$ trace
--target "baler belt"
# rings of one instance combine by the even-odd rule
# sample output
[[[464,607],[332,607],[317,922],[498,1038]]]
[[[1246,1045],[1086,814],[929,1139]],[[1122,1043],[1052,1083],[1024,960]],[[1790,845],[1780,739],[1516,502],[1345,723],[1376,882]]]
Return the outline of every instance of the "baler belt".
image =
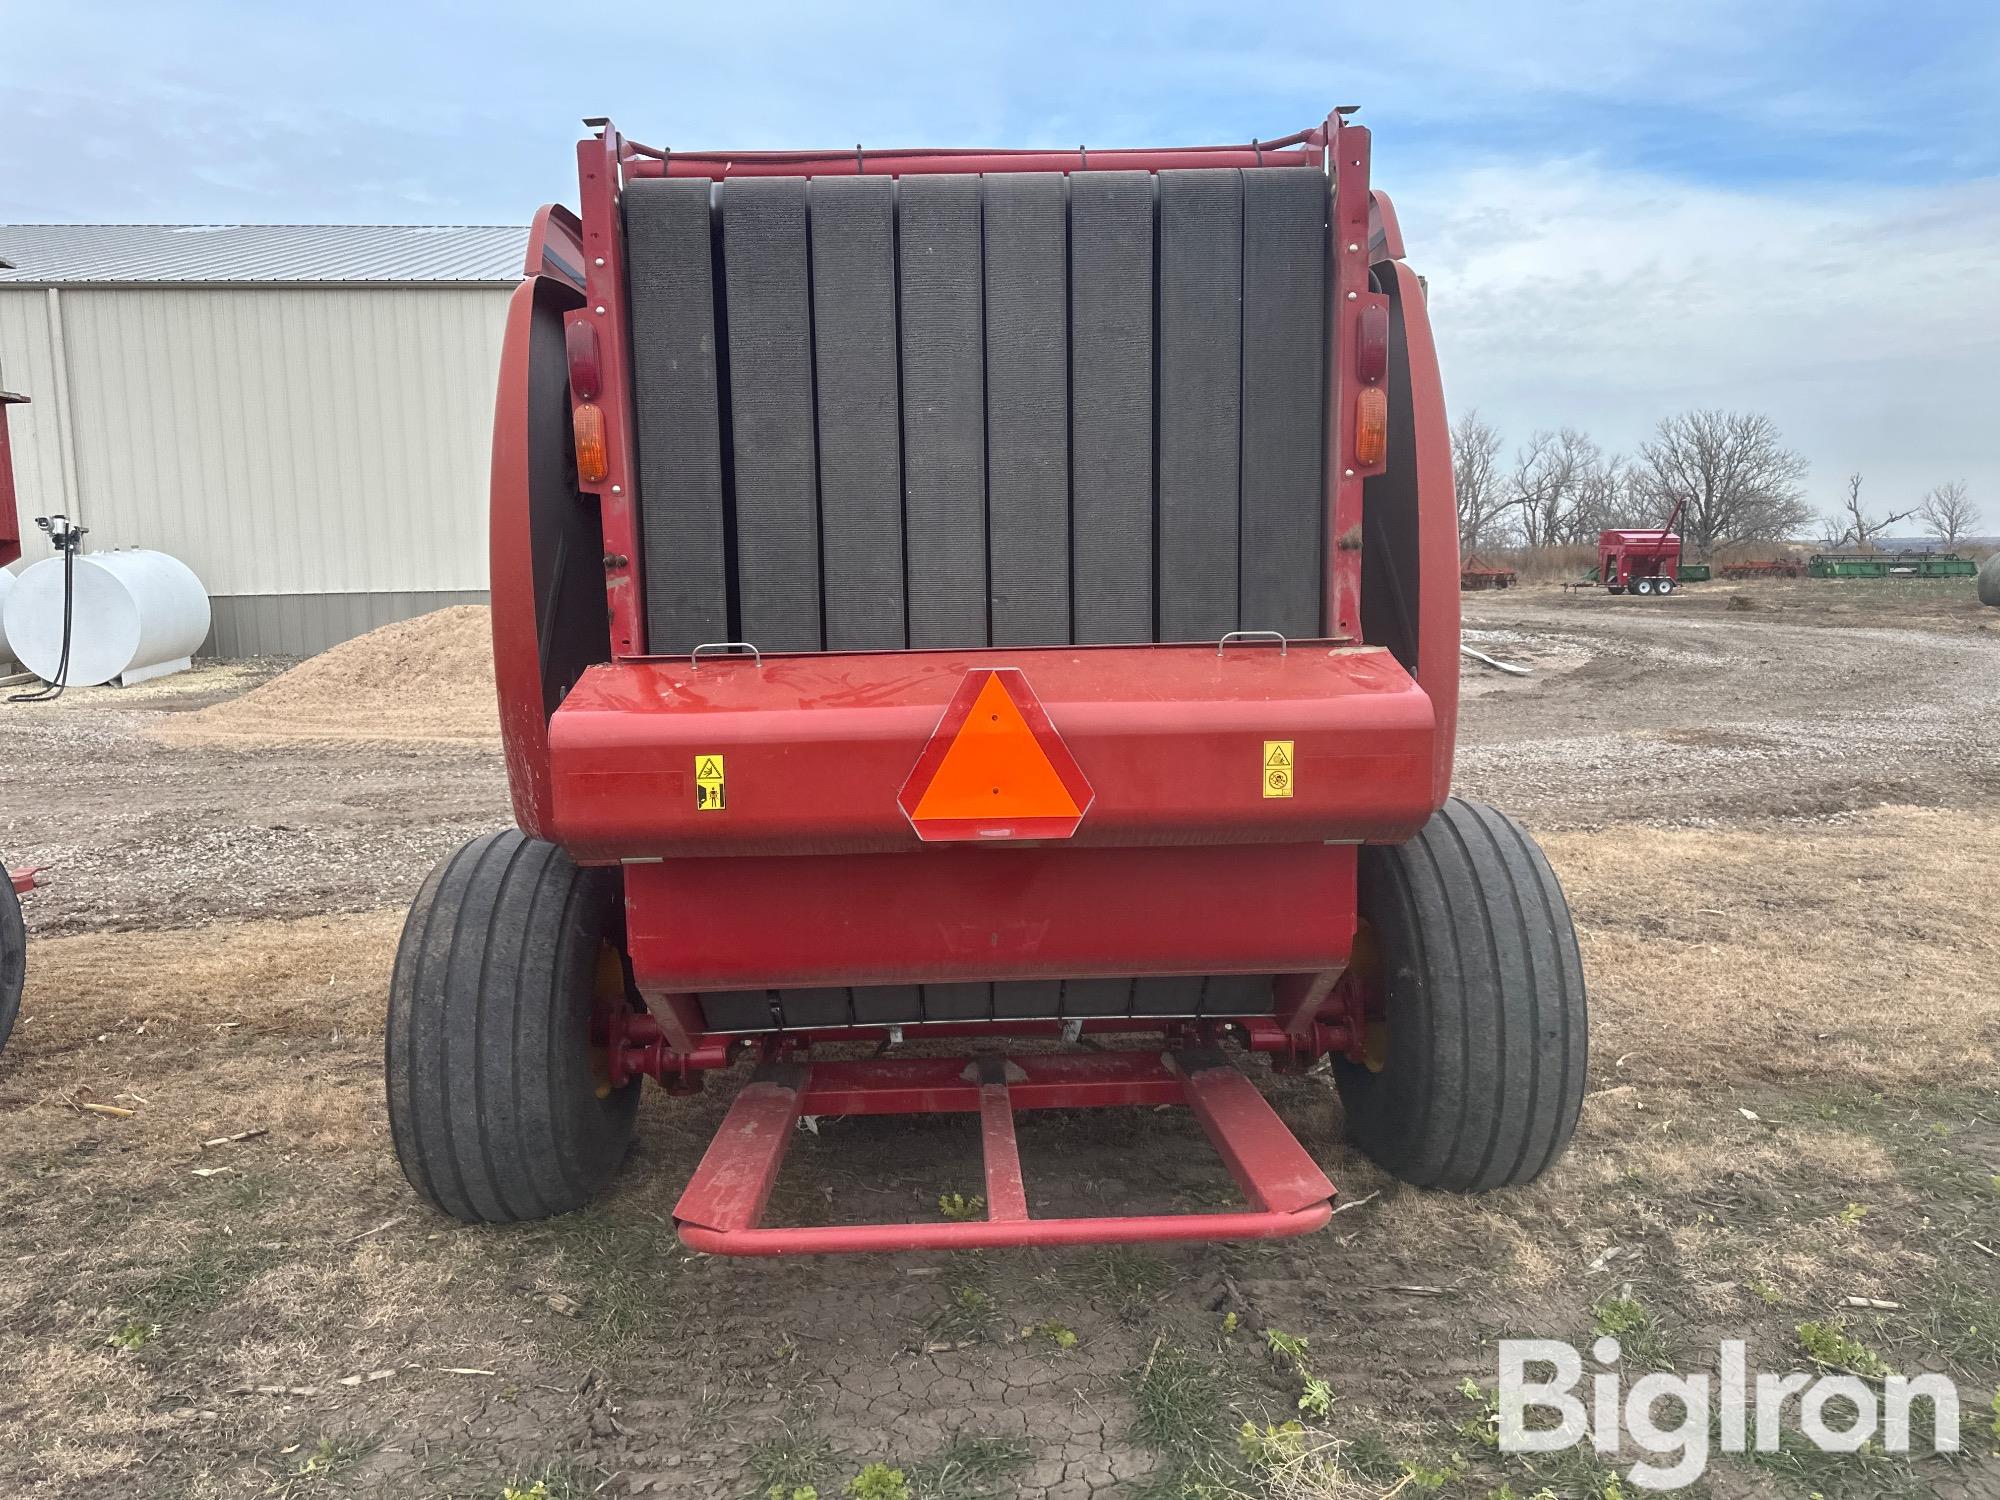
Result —
[[[1326,195],[1308,173],[1255,171],[1244,174],[1242,436],[1240,596],[1246,617],[1255,600],[1259,628],[1273,629],[1295,638],[1321,634],[1325,498],[1322,477],[1327,264]]]
[[[910,647],[921,648],[987,645],[983,303],[980,178],[939,174],[906,178],[898,185],[903,415],[904,513]]]
[[[944,648],[1000,644],[1211,640],[1238,628],[1314,637],[1323,629],[1327,179],[1317,171],[1291,169],[1059,174],[635,181],[626,193],[649,650],[677,654],[704,640],[749,639],[765,650]],[[708,227],[712,194],[722,250],[718,269]]]
[[[628,250],[636,413],[647,629],[649,640],[692,644],[731,638],[729,591],[711,239],[710,193],[705,181],[635,180],[623,196]]]
[[[1239,417],[1241,402],[1242,173],[1186,169],[1158,174],[1159,320],[1158,639],[1170,641],[1210,640],[1239,628]]]
[[[806,185],[802,179],[766,178],[731,184],[723,217],[740,636],[772,651],[815,651],[822,647],[816,428],[813,389]]]
[[[1020,981],[713,992],[700,996],[704,1019],[710,1030],[729,1032],[886,1025],[924,1021],[1002,1021],[1149,1016],[1160,1017],[1213,1017],[1269,1015],[1275,1006],[1271,976],[1174,977]]]
[[[1070,205],[1073,549],[1075,640],[1080,643],[1130,643],[1154,639],[1154,187],[1150,173],[1088,173],[1072,177]]]
[[[1064,645],[1071,640],[1069,532],[1069,421],[1066,208],[1066,179],[1060,174],[1001,174],[984,181],[984,208],[988,501],[987,524],[991,643],[997,645]]]
[[[814,183],[811,194],[811,242],[820,471],[820,506],[827,648],[834,651],[900,649],[906,644],[895,262],[895,184],[888,178],[830,178]]]

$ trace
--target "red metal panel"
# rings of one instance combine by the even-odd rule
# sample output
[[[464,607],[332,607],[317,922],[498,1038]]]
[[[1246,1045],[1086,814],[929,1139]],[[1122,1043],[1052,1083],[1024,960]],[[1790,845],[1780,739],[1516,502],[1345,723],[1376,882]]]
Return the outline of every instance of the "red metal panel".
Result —
[[[1243,1211],[1222,1213],[1074,1219],[847,1225],[714,1231],[691,1223],[680,1225],[680,1239],[691,1249],[710,1254],[765,1257],[804,1254],[889,1252],[1257,1240],[1297,1236],[1325,1227],[1332,1214],[1330,1202],[1290,1214]]]
[[[581,236],[581,223],[576,214],[562,204],[544,205],[534,218],[524,260],[524,277],[551,276],[563,281],[580,293],[586,291],[585,262]]]
[[[999,1222],[1028,1220],[1029,1213],[1008,1088],[1006,1082],[983,1082],[979,1088],[988,1219]]]
[[[1364,310],[1386,307],[1385,300],[1369,289],[1369,239],[1371,204],[1369,192],[1370,136],[1366,128],[1346,125],[1336,116],[1328,119],[1328,155],[1333,184],[1331,237],[1332,273],[1328,314],[1329,328],[1328,435],[1326,479],[1328,496],[1327,587],[1329,632],[1339,638],[1361,640],[1360,597],[1364,477],[1381,471],[1381,464],[1364,464],[1357,459],[1355,407],[1359,384],[1352,366]]]
[[[1388,194],[1380,189],[1371,189],[1368,247],[1371,264],[1387,260],[1402,260],[1405,255],[1405,248],[1395,207]]]
[[[21,557],[16,487],[6,413],[11,405],[28,403],[29,398],[16,393],[0,391],[0,568]]]
[[[758,1223],[800,1115],[804,1068],[792,1082],[754,1078],[743,1087],[675,1208],[675,1217],[684,1223],[722,1232],[742,1230]]]
[[[628,948],[643,992],[1081,977],[1317,971],[1344,963],[1353,934],[1355,849],[1345,844],[1248,844],[1135,848],[942,846],[898,854],[680,859],[626,867]]]
[[[586,304],[570,317],[590,320],[598,327],[603,390],[597,404],[603,409],[608,467],[603,480],[579,484],[584,491],[598,496],[602,515],[607,595],[613,656],[628,657],[645,650],[643,584],[635,479],[628,317],[624,268],[619,135],[608,125],[601,135],[578,143]]]
[[[1232,1066],[1220,1061],[1208,1066],[1190,1064],[1186,1075],[1186,1097],[1248,1201],[1267,1212],[1294,1213],[1332,1198],[1335,1187],[1275,1113],[1258,1089]]]
[[[1417,481],[1419,575],[1417,679],[1432,705],[1434,721],[1432,804],[1440,807],[1449,795],[1459,697],[1460,598],[1458,584],[1460,565],[1450,435],[1437,356],[1422,287],[1414,270],[1399,262],[1382,266],[1383,276],[1394,280],[1406,340]]]
[[[815,1063],[801,1113],[836,1116],[917,1113],[968,1113],[982,1110],[980,1086],[962,1058],[895,1058]],[[1183,1102],[1184,1082],[1154,1050],[1093,1053],[1030,1054],[1009,1060],[1018,1076],[1009,1085],[1010,1110],[1171,1104]],[[990,1034],[1012,1034],[1011,1029],[997,1029]]]
[[[748,176],[891,176],[948,173],[1074,172],[1099,170],[1150,171],[1197,168],[1321,168],[1325,129],[1315,128],[1263,143],[1159,149],[1127,148],[1058,150],[956,149],[706,152],[668,152],[626,142],[626,171],[630,177],[705,176],[716,180]]]
[[[489,524],[489,573],[496,687],[502,738],[516,823],[524,832],[548,839],[552,805],[545,692],[541,674],[531,513],[534,500],[530,459],[532,387],[530,377],[533,329],[538,299],[551,295],[538,278],[530,278],[519,285],[510,300],[501,350],[493,437]]]
[[[1407,838],[1434,810],[1429,777],[1434,754],[1429,702],[1386,650],[1311,643],[1289,647],[1102,647],[648,661],[591,668],[550,722],[557,836],[578,858],[601,861],[696,853],[896,852],[920,846],[896,796],[967,673],[1019,666],[1095,795],[1072,845]],[[1263,746],[1269,740],[1292,740],[1298,768],[1292,797],[1263,796]],[[718,755],[728,770],[722,810],[696,807],[695,758]]]

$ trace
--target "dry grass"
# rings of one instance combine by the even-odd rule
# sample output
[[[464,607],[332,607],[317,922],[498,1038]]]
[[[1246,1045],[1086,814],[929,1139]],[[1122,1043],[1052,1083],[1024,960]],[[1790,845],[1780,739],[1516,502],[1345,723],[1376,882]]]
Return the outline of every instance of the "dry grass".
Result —
[[[1731,830],[1654,830],[1627,826],[1552,835],[1546,848],[1577,913],[1595,1008],[1592,1043],[1599,1084],[1638,1080],[1685,1083],[1844,1079],[1883,1088],[1949,1079],[1966,1087],[2000,1083],[2000,927],[1994,921],[1994,851],[2000,848],[2000,818],[1984,813],[1882,808],[1815,825]]]
[[[492,1494],[492,1474],[533,1472],[596,1440],[584,1418],[487,1420],[514,1399],[563,1404],[588,1371],[634,1367],[623,1399],[657,1395],[680,1424],[698,1401],[712,1430],[763,1430],[762,1393],[825,1386],[818,1358],[871,1380],[904,1368],[936,1287],[887,1262],[746,1266],[679,1256],[662,1220],[722,1101],[648,1101],[637,1163],[600,1210],[512,1235],[450,1226],[413,1200],[390,1153],[380,1091],[380,1013],[400,912],[38,941],[27,1020],[0,1068],[0,1426],[0,1493],[317,1494],[294,1471],[326,1442],[365,1489]],[[1146,1272],[1129,1321],[1102,1291],[1058,1296],[1106,1259],[995,1257],[982,1274],[998,1312],[995,1337],[955,1354],[968,1373],[1047,1368],[1005,1333],[1057,1312],[1083,1335],[1081,1360],[1122,1345],[1138,1368],[1162,1319],[1192,1319],[1237,1390],[1214,1435],[1233,1474],[1239,1420],[1283,1421],[1298,1393],[1243,1351],[1263,1325],[1308,1335],[1339,1397],[1326,1428],[1260,1466],[1255,1493],[1346,1497],[1392,1489],[1400,1464],[1447,1464],[1467,1372],[1491,1379],[1483,1341],[1502,1331],[1586,1338],[1606,1297],[1643,1307],[1651,1358],[1698,1361],[1726,1333],[1783,1363],[1796,1322],[1833,1315],[1850,1294],[1891,1299],[1902,1309],[1853,1318],[1849,1331],[1900,1367],[1928,1362],[1990,1387],[2000,1370],[1990,1272],[1968,1242],[2000,1243],[2000,1197],[1987,1186],[2000,1138],[1982,1119],[2000,1023],[1982,857],[2000,831],[1991,815],[1883,810],[1822,825],[1556,835],[1549,849],[1579,912],[1596,1009],[1593,1090],[1570,1158],[1540,1185],[1471,1201],[1398,1189],[1336,1142],[1339,1117],[1321,1078],[1285,1079],[1279,1102],[1351,1198],[1384,1195],[1304,1242],[1131,1257]],[[1111,1443],[1130,1427],[1138,1392],[1066,1375],[1033,1412],[1030,1436],[1089,1402]],[[1220,1275],[1247,1289],[1246,1334],[1218,1342],[1204,1296]],[[461,1488],[414,1477],[455,1444],[484,1453]],[[1394,1453],[1357,1471],[1351,1443],[1370,1432]],[[138,1110],[129,1120],[79,1114],[77,1096]],[[204,1151],[201,1141],[250,1128],[269,1135]],[[440,1373],[449,1367],[501,1370],[496,1380]],[[382,1369],[392,1376],[351,1389],[341,1379]],[[1076,1169],[1134,1172],[1125,1158]]]

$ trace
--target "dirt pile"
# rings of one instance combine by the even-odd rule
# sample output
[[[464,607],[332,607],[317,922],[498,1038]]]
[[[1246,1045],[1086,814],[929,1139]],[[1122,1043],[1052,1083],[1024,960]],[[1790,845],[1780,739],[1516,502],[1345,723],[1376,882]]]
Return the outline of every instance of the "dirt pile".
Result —
[[[384,626],[330,648],[241,696],[165,721],[156,732],[169,744],[198,745],[364,740],[411,742],[494,742],[498,735],[488,607],[467,604]]]

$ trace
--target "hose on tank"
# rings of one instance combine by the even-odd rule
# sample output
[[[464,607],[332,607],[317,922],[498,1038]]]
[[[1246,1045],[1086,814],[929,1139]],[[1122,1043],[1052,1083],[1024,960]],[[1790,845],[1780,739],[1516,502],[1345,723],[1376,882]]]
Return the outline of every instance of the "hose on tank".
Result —
[[[73,630],[74,574],[76,555],[87,528],[71,524],[65,515],[37,518],[37,525],[50,536],[51,542],[64,556],[63,622],[60,653],[57,670],[52,679],[39,690],[10,695],[8,701],[12,703],[28,703],[52,701],[60,697],[65,689],[70,663]]]

